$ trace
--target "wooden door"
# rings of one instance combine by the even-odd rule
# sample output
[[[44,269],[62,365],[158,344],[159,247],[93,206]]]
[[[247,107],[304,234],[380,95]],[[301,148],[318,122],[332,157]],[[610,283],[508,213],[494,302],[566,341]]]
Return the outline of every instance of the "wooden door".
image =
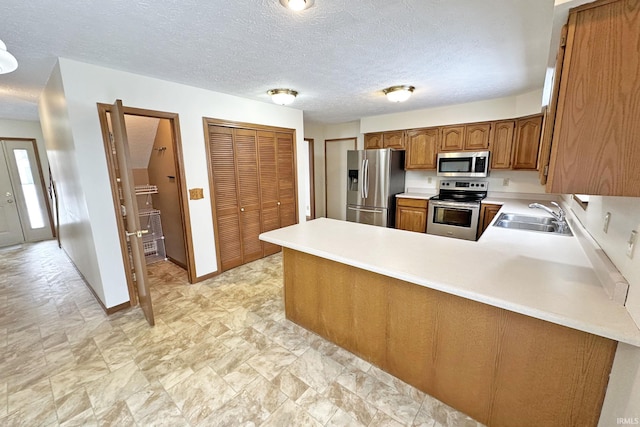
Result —
[[[405,135],[403,130],[398,131],[383,132],[383,148],[393,148],[402,150],[405,149]]]
[[[446,126],[441,128],[441,151],[459,151],[463,150],[464,144],[463,145],[464,139],[465,126]]]
[[[364,135],[364,149],[378,149],[383,148],[383,140],[382,133],[369,133]]]
[[[130,156],[123,111],[122,100],[116,100],[112,107],[111,114],[111,121],[114,140],[115,154],[118,165],[120,190],[126,213],[125,223],[126,233],[129,240],[138,300],[146,319],[150,325],[154,325],[154,316],[151,297],[148,285],[147,271],[142,239],[143,233],[139,221],[138,208],[135,194],[133,174],[130,162]]]
[[[211,171],[213,180],[213,192],[215,204],[215,213],[216,217],[221,270],[224,271],[242,264],[242,245],[240,229],[239,207],[235,163],[235,154],[233,140],[233,130],[229,128],[209,125],[209,144]]]
[[[260,176],[261,218],[262,232],[265,232],[280,228],[279,199],[278,187],[277,150],[275,133],[268,131],[258,131],[257,135],[258,139],[258,152]],[[276,253],[280,250],[280,246],[266,242],[262,242],[264,255],[270,255]]]
[[[246,263],[263,257],[262,244],[258,237],[261,231],[261,218],[260,191],[258,169],[257,144],[257,131],[247,129],[234,129],[234,148],[236,159],[238,198],[240,210],[239,214],[242,245],[242,262]]]
[[[280,227],[286,227],[297,223],[296,205],[296,191],[294,146],[293,135],[289,133],[276,133],[277,143],[277,168],[278,184]]]
[[[21,243],[25,241],[18,212],[14,190],[12,186],[5,157],[4,150],[0,146],[0,247]]]
[[[491,169],[509,169],[511,166],[513,139],[515,122],[511,120],[512,121],[503,121],[494,123],[491,132]]]
[[[533,117],[516,120],[515,138],[512,169],[522,169],[537,170],[537,165],[540,143],[540,139],[542,124],[542,115],[537,115]]]
[[[489,146],[489,142],[491,125],[490,123],[480,123],[476,124],[465,125],[465,129],[464,150],[487,150]]]
[[[436,160],[439,143],[439,128],[430,128],[428,129],[407,130],[407,148],[405,162],[405,169],[436,169]]]

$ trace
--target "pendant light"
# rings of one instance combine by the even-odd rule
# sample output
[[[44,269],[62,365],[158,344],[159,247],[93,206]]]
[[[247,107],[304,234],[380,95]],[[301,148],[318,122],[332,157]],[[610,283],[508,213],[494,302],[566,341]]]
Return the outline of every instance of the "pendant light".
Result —
[[[5,43],[0,40],[0,74],[4,74],[12,72],[16,70],[18,66],[18,63],[15,57],[10,53],[7,50]]]
[[[292,103],[295,99],[298,94],[298,92],[294,90],[288,89],[272,89],[266,93],[271,96],[273,102],[280,105],[288,105]]]
[[[407,85],[402,85],[398,86],[393,86],[382,90],[387,97],[390,102],[403,102],[409,99],[412,93],[415,89],[415,87]]]

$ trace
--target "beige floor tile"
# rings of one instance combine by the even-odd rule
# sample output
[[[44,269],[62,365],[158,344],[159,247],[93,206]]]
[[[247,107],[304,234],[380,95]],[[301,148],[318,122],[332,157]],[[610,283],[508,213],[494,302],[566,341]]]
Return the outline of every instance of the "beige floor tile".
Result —
[[[64,396],[55,401],[58,418],[58,420],[61,424],[78,418],[84,420],[89,414],[85,412],[91,412],[90,416],[93,416],[93,412],[90,400],[84,388],[80,388],[75,391]]]

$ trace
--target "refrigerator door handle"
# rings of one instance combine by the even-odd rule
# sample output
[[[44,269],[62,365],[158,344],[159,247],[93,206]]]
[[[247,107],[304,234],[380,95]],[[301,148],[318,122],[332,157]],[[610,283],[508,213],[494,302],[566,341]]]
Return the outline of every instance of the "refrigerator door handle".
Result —
[[[349,210],[365,212],[372,213],[383,213],[383,211],[381,210],[371,209],[357,208],[351,207],[349,206],[348,208]]]
[[[364,173],[363,172],[364,177],[363,182],[363,195],[365,199],[368,198],[369,182],[369,163],[368,159],[364,159],[363,161],[363,165]]]

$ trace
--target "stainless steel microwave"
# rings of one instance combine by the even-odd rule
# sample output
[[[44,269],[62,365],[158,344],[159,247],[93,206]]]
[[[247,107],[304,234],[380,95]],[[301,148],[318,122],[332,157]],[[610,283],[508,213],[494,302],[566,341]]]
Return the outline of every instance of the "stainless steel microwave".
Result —
[[[437,176],[450,177],[464,177],[483,178],[488,176],[489,170],[489,151],[484,151],[472,152],[452,152],[438,153],[437,158]]]

